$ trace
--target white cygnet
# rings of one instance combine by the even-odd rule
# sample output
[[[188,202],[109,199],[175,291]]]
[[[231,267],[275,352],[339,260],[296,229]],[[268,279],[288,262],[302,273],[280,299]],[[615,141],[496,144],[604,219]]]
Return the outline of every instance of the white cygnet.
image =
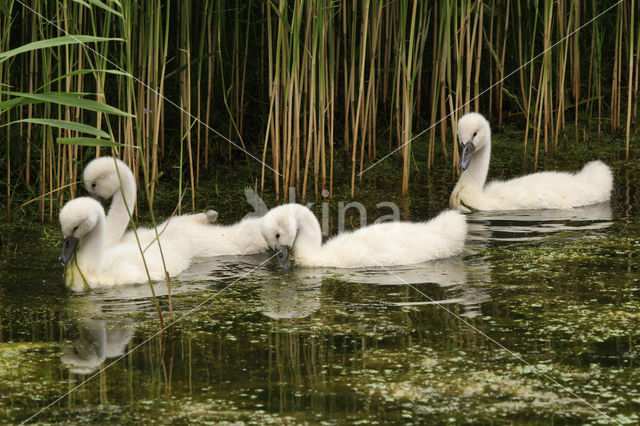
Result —
[[[190,240],[178,232],[166,232],[157,240],[144,248],[144,260],[139,246],[134,243],[123,242],[105,248],[104,244],[106,219],[103,208],[98,201],[88,197],[79,197],[66,203],[60,212],[59,217],[62,233],[64,238],[60,260],[65,266],[65,283],[72,291],[80,291],[97,287],[147,282],[166,279],[165,271],[172,278],[190,266],[194,251]],[[162,249],[161,253],[158,240]]]
[[[480,113],[467,113],[458,122],[458,137],[462,148],[460,157],[459,168],[462,173],[450,197],[450,207],[464,211],[479,210],[560,209],[566,209],[598,203],[609,200],[613,185],[613,177],[610,168],[601,161],[594,161],[587,164],[577,173],[546,171],[515,178],[507,181],[492,181],[485,186],[491,154],[491,133],[489,123]]]
[[[296,263],[302,266],[316,266],[348,268],[386,266],[412,264],[457,255],[462,251],[467,231],[465,216],[456,211],[446,211],[427,222],[389,222],[370,225],[352,232],[345,232],[334,237],[322,244],[321,228],[316,217],[307,207],[297,204],[286,204],[273,209],[263,218],[262,235],[270,247],[278,251],[281,266],[286,265],[288,248],[292,250]]]

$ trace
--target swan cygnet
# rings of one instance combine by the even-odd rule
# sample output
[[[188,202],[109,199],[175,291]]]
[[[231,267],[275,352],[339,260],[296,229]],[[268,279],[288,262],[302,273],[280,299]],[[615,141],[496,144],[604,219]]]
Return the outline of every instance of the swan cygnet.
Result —
[[[156,230],[152,228],[138,228],[135,234],[132,230],[124,234],[129,222],[129,213],[126,208],[133,209],[136,201],[136,183],[130,168],[123,162],[112,157],[101,157],[91,161],[85,168],[83,177],[86,188],[92,197],[104,200],[111,198],[112,200],[106,220],[106,247],[119,242],[137,242],[137,238],[145,246],[154,241],[156,237]],[[218,213],[212,209],[205,213],[184,215],[171,217],[156,227],[159,234],[178,232],[191,240],[197,257],[210,257],[222,255],[240,255],[261,253],[267,250],[267,245],[260,233],[261,218],[247,218],[231,226],[211,225],[218,219]]]
[[[65,266],[65,285],[73,291],[81,291],[90,288],[147,282],[150,277],[153,281],[165,279],[165,268],[170,277],[176,276],[190,265],[194,252],[191,241],[178,232],[164,232],[159,240],[162,250],[162,256],[157,241],[145,248],[144,257],[146,268],[138,245],[134,243],[119,243],[108,247],[104,246],[106,222],[104,211],[100,203],[90,197],[79,197],[66,203],[60,212],[59,219],[64,240],[60,260]],[[75,260],[71,262],[75,255]]]
[[[130,220],[130,214],[135,206],[137,189],[134,176],[130,168],[122,161],[109,156],[94,159],[88,163],[83,172],[83,179],[85,186],[91,197],[95,198],[101,201],[112,200],[106,219],[105,248],[122,241]],[[157,226],[159,230],[166,228],[178,227],[192,223],[203,225],[215,222],[218,216],[217,212],[210,210],[205,213],[186,215],[172,218]],[[138,232],[140,240],[149,241],[156,237],[154,229],[143,229]],[[135,241],[135,236],[131,233],[129,240]]]
[[[491,149],[491,133],[489,123],[481,114],[472,112],[465,115],[459,119],[457,128],[461,149],[459,167],[461,175],[450,197],[450,207],[464,211],[479,210],[560,209],[566,209],[598,203],[609,200],[613,184],[613,177],[610,168],[601,161],[593,161],[587,164],[577,173],[546,171],[515,178],[507,181],[493,181],[485,186],[489,166]]]
[[[285,267],[288,263],[288,250],[291,249],[296,263],[301,266],[351,268],[402,265],[413,264],[459,254],[463,248],[467,230],[466,217],[459,212],[447,210],[428,222],[389,222],[370,225],[354,231],[340,234],[322,244],[321,228],[316,217],[307,207],[297,204],[287,204],[272,209],[263,218],[261,233],[269,246],[277,251],[280,266]]]

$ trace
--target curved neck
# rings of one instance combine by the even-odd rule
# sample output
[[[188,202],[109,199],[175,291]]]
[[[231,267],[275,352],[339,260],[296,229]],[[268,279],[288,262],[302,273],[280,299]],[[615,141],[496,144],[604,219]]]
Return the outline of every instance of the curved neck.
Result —
[[[485,146],[479,150],[475,152],[472,160],[467,170],[464,171],[461,175],[459,181],[464,183],[465,186],[483,188],[487,178],[491,154],[491,142],[489,139]]]
[[[117,165],[114,169],[116,180],[119,174],[120,187],[113,196],[112,200],[106,220],[106,234],[105,245],[110,246],[120,241],[126,230],[130,221],[130,217],[133,213],[136,201],[136,183],[132,172],[126,164],[119,160],[115,160]]]
[[[295,217],[297,225],[296,239],[293,245],[294,254],[305,257],[309,254],[318,251],[322,244],[322,235],[320,225],[316,217],[310,210],[305,207],[295,209]]]
[[[98,220],[94,228],[83,236],[78,243],[78,246],[76,254],[76,259],[79,266],[82,270],[98,270],[101,264],[105,233],[105,217],[102,210],[98,216]]]

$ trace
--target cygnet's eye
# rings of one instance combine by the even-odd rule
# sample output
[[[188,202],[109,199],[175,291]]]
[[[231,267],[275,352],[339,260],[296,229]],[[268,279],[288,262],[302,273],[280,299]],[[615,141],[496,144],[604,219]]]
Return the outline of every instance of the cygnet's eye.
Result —
[[[75,234],[76,230],[77,232],[78,226],[74,227],[74,228],[72,232],[72,235]]]
[[[278,233],[276,233],[275,237],[277,240],[280,236],[280,234]]]
[[[473,137],[474,139],[477,135],[477,131],[475,131],[473,135]]]
[[[91,187],[95,189],[95,188],[97,184],[95,183],[96,182],[92,183]]]

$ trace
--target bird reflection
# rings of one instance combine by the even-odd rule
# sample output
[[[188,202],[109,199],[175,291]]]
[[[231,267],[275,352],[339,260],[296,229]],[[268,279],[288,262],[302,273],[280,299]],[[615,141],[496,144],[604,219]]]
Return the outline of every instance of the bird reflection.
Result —
[[[149,296],[150,292],[148,285],[126,285],[113,289],[107,288],[80,295],[75,295],[71,300],[68,308],[71,314],[75,318],[65,331],[66,342],[62,346],[62,356],[61,361],[72,373],[80,375],[87,375],[97,371],[106,360],[118,358],[124,354],[136,331],[137,323],[130,315],[152,306],[153,302]],[[156,286],[157,292],[162,293],[161,288],[167,286]]]
[[[391,303],[398,306],[440,304],[440,305],[457,304],[463,306],[463,316],[474,316],[481,315],[481,304],[490,300],[490,296],[483,285],[491,281],[491,268],[485,258],[467,259],[458,256],[420,264],[401,267],[376,269],[346,276],[346,281],[361,283],[368,283],[382,285],[409,285],[418,290],[420,285],[427,284],[435,284],[443,290],[444,298],[435,297],[421,290],[412,301],[400,301]]]
[[[392,299],[397,296],[389,295],[388,299],[383,301],[399,306],[411,304],[461,304],[464,308],[464,315],[469,316],[481,315],[480,306],[491,298],[481,284],[490,282],[490,267],[485,259],[464,260],[460,256],[423,263],[404,266],[358,269],[316,268],[301,268],[291,271],[276,282],[268,282],[261,290],[261,298],[264,308],[263,314],[273,318],[300,318],[309,315],[320,307],[321,286],[323,279],[327,278],[353,284],[367,284],[379,286],[391,286],[435,284],[444,291],[446,298],[441,300],[431,299],[425,300],[425,294],[415,294],[417,302],[397,301]]]
[[[127,346],[133,337],[135,330],[135,322],[129,318],[107,319],[79,318],[75,323],[76,333],[74,338],[62,346],[63,355],[61,361],[72,373],[80,375],[87,375],[96,371],[106,359],[119,357],[124,354]]]
[[[262,306],[262,313],[267,317],[275,319],[298,318],[306,318],[321,307],[320,299],[322,279],[321,277],[309,277],[305,274],[294,270],[292,273],[288,273],[280,279],[266,280],[259,290],[260,298]]]
[[[305,318],[321,308],[322,286],[324,280],[330,279],[353,284],[366,284],[382,286],[435,284],[445,292],[446,298],[435,302],[441,303],[455,303],[464,306],[464,315],[475,316],[480,314],[480,305],[490,299],[483,285],[491,280],[491,267],[484,257],[473,256],[467,259],[460,256],[417,264],[402,266],[358,269],[322,268],[292,268],[284,272],[264,262],[270,258],[268,254],[250,256],[227,256],[198,260],[184,273],[179,277],[181,281],[192,283],[204,283],[224,279],[226,283],[242,277],[250,278],[257,286],[263,315],[273,319],[282,319]],[[425,295],[414,294],[421,302],[434,303],[433,299],[424,301]],[[384,300],[383,303],[402,303],[398,301]]]
[[[478,245],[490,240],[507,241],[515,241],[538,240],[558,232],[571,231],[598,230],[610,227],[613,223],[613,213],[609,202],[605,202],[571,209],[496,211],[476,211],[467,216],[469,227],[468,241],[472,241]]]

